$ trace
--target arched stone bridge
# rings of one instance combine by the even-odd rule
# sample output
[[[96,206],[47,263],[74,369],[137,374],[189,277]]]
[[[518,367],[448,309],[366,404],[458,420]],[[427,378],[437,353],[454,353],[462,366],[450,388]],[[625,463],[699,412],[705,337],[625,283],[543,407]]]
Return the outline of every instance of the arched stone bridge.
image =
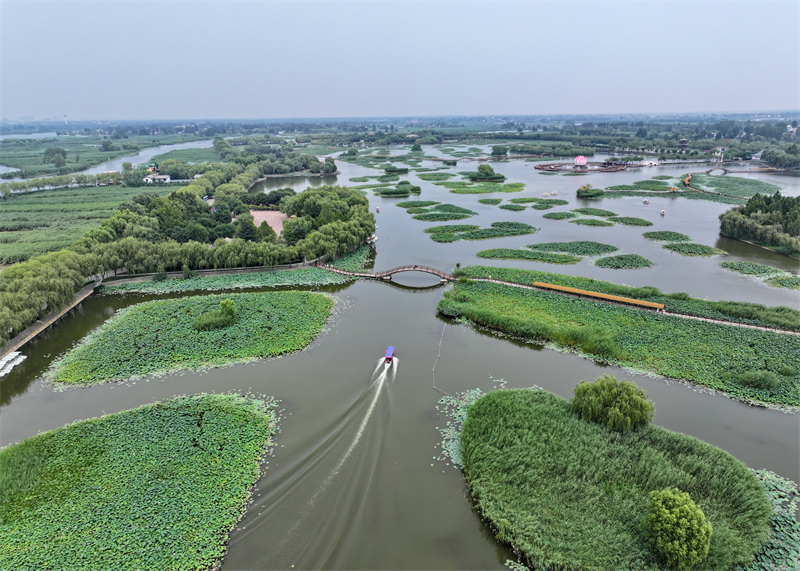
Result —
[[[419,265],[407,265],[394,268],[381,272],[366,272],[364,271],[358,272],[339,269],[328,265],[320,264],[316,264],[316,267],[337,273],[356,277],[360,277],[383,280],[390,280],[392,275],[402,272],[421,272],[431,274],[437,276],[443,281],[455,281],[455,277],[442,271],[432,267]]]

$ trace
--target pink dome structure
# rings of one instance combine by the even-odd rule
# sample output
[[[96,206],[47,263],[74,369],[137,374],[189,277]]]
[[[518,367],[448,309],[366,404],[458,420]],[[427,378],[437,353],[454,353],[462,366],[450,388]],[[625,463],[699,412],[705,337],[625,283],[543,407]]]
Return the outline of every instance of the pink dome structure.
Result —
[[[585,166],[587,163],[587,159],[584,155],[580,155],[575,158],[574,163],[577,166]]]

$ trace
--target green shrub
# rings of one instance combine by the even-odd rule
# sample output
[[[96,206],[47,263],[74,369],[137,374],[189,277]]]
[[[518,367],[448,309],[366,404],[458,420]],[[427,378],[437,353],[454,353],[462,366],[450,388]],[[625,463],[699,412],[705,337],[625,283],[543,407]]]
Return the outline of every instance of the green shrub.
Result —
[[[161,269],[153,275],[152,281],[157,282],[159,282],[164,281],[168,279],[167,273],[162,269]]]
[[[736,379],[740,384],[751,387],[762,389],[775,389],[781,384],[781,380],[778,375],[773,372],[764,370],[760,370],[758,371],[750,371],[737,375]]]
[[[793,367],[786,365],[784,365],[779,368],[778,373],[783,376],[793,376],[797,375],[797,371],[798,370]]]
[[[581,382],[574,390],[574,397],[571,402],[572,409],[584,420],[606,425],[613,430],[624,432],[634,430],[647,425],[654,416],[654,406],[652,402],[647,400],[645,392],[633,383],[625,380],[618,382],[613,375],[603,375],[592,383]]]
[[[220,306],[218,310],[212,311],[201,315],[193,322],[192,326],[198,331],[208,331],[225,328],[231,326],[236,321],[235,309],[235,305],[233,301],[229,299],[225,299],[220,302]]]
[[[689,494],[674,488],[650,492],[650,507],[642,522],[644,530],[654,544],[655,551],[666,561],[669,566],[681,570],[689,569],[704,560],[708,555],[711,539],[712,527],[701,508],[694,503]]]

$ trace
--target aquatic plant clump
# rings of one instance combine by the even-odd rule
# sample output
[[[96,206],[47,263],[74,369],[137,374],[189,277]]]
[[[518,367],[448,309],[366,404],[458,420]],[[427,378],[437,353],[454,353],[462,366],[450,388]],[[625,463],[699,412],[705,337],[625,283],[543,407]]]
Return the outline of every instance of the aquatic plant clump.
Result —
[[[714,526],[708,558],[702,569],[730,569],[750,565],[770,533],[771,503],[761,483],[745,465],[726,452],[700,440],[655,426],[645,426],[636,431],[621,433],[578,418],[566,400],[543,390],[516,389],[489,392],[469,407],[462,431],[461,450],[466,478],[479,513],[490,522],[499,540],[510,545],[531,569],[570,569],[667,571],[661,556],[653,549],[641,524],[648,508],[650,490],[677,487],[689,494],[701,507]]]
[[[101,327],[84,338],[78,346],[53,363],[46,374],[47,379],[57,383],[86,385],[184,369],[198,369],[290,353],[302,349],[320,332],[333,307],[333,300],[325,295],[307,292],[275,292],[201,296],[145,302],[128,307],[120,311]],[[218,307],[221,301],[230,298],[236,305],[236,322],[228,328],[198,332],[192,325],[198,317]]]
[[[607,219],[620,224],[635,226],[651,226],[654,224],[647,220],[635,217],[625,217],[613,216]]]
[[[609,227],[614,225],[614,224],[605,220],[594,219],[588,218],[581,218],[574,220],[570,220],[570,224],[571,223],[587,226],[598,227]]]
[[[576,218],[579,216],[572,212],[555,212],[551,213],[543,214],[543,218],[554,220],[560,220]]]
[[[480,251],[476,254],[478,258],[497,259],[517,259],[559,264],[576,264],[580,259],[571,255],[515,249],[500,248]]]
[[[458,194],[482,194],[500,192],[518,192],[522,191],[524,187],[524,183],[509,183],[505,184],[490,182],[481,182],[477,183],[461,181],[459,182],[440,182],[434,184],[448,188],[450,192]]]
[[[394,205],[403,208],[413,208],[426,207],[436,205],[441,203],[434,201],[413,200],[411,201],[406,201],[397,203]]]
[[[652,241],[671,242],[687,242],[692,241],[690,237],[684,234],[672,231],[652,231],[643,233],[643,237]]]
[[[619,255],[601,258],[595,261],[595,266],[616,269],[629,269],[648,268],[654,265],[652,261],[642,256],[635,254],[623,254]]]
[[[585,215],[593,216],[606,217],[617,216],[617,214],[611,211],[595,208],[585,207],[587,208],[583,208],[573,209],[572,212]]]
[[[784,273],[781,269],[753,262],[743,261],[737,261],[733,262],[723,262],[719,264],[721,268],[745,275],[749,275],[763,277]]]
[[[620,250],[616,247],[611,245],[590,241],[574,241],[570,242],[552,242],[533,244],[525,247],[534,250],[541,251],[562,252],[578,256],[596,256],[610,253]]]
[[[539,230],[538,228],[519,222],[496,222],[491,224],[489,228],[480,228],[479,226],[465,225],[452,225],[435,227],[426,229],[425,232],[432,234],[431,238],[436,241],[441,242],[452,242],[460,240],[480,240],[512,236],[531,234]]]
[[[437,172],[433,173],[418,173],[417,175],[421,180],[430,181],[445,181],[452,177],[457,176],[453,173],[444,173]]]
[[[489,198],[487,199],[479,199],[478,202],[482,204],[493,205],[497,205],[501,203],[503,199],[495,198]]]
[[[800,277],[788,275],[786,276],[780,275],[782,276],[777,276],[768,278],[765,282],[769,285],[775,287],[783,287],[781,288],[800,290]]]
[[[503,204],[499,206],[499,208],[510,211],[520,211],[525,210],[526,207],[522,205],[516,204]]]
[[[669,243],[662,246],[664,248],[685,256],[701,256],[724,255],[728,254],[723,250],[704,245],[693,243]]]
[[[0,451],[0,565],[1,569],[210,569],[218,565],[226,551],[227,535],[244,513],[249,489],[260,476],[260,462],[267,452],[277,428],[275,404],[266,398],[200,394],[159,402],[131,410],[79,422],[38,435]]]
[[[429,221],[443,221],[464,219],[472,216],[478,213],[465,208],[450,204],[437,204],[427,208],[410,208],[407,212],[416,214],[413,218],[418,220]]]

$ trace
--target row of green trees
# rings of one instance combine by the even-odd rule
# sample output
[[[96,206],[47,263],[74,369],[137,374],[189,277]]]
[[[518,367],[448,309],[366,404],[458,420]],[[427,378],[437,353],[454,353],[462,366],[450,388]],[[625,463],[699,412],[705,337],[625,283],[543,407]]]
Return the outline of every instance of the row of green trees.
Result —
[[[735,207],[720,216],[721,225],[720,229],[723,234],[736,238],[753,241],[776,248],[781,252],[789,255],[800,253],[800,197],[784,197],[778,192],[771,196],[756,194],[745,205]]]
[[[293,217],[286,222],[282,237],[277,238],[263,228],[255,229],[246,207],[236,198],[223,196],[215,200],[216,214],[190,190],[178,189],[166,197],[144,196],[134,202],[123,205],[119,211],[68,249],[36,257],[4,269],[0,274],[0,340],[2,344],[38,319],[70,303],[76,291],[92,279],[118,273],[122,269],[130,273],[193,269],[280,265],[325,256],[338,256],[360,245],[374,232],[375,222],[364,196],[348,188],[327,186],[307,190],[296,196],[289,196],[281,200],[281,210]],[[214,242],[191,239],[196,234],[210,241],[210,232],[200,221],[231,223],[233,215],[237,217],[232,241],[218,236]]]

